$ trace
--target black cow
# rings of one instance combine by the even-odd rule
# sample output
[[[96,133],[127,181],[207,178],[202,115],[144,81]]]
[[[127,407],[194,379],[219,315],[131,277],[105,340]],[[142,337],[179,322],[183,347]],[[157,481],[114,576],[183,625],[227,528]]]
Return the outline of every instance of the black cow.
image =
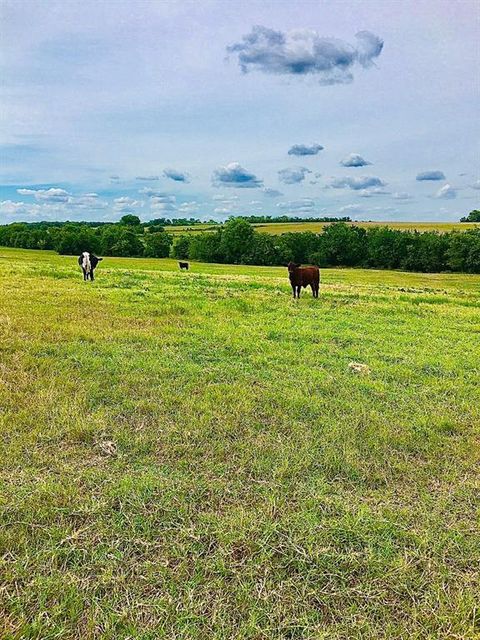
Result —
[[[301,267],[300,265],[290,262],[288,265],[288,269],[289,277],[293,292],[293,297],[300,297],[301,288],[304,287],[311,286],[313,297],[318,299],[320,276],[320,271],[318,267]]]
[[[103,260],[103,258],[99,258],[93,254],[85,251],[78,258],[78,263],[81,268],[83,272],[84,280],[85,281],[89,279],[92,281],[94,280],[94,270],[97,266],[99,261]]]
[[[178,265],[179,263],[180,270],[184,270],[184,269],[188,271],[189,269],[189,264],[190,263],[186,262],[179,261]]]

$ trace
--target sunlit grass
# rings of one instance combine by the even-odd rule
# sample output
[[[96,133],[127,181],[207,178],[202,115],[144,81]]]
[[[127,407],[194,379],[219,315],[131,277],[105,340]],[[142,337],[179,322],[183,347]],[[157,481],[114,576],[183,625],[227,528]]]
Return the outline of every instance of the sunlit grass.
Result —
[[[93,284],[83,282],[74,258],[41,252],[0,249],[0,464],[2,487],[0,502],[0,637],[14,639],[282,639],[473,638],[480,633],[478,607],[480,546],[478,522],[480,391],[480,276],[333,269],[323,270],[320,300],[304,292],[300,301],[292,301],[285,268],[195,264],[187,274],[172,260],[105,258]],[[368,364],[370,375],[356,375],[348,366],[352,361]]]
[[[423,222],[401,222],[379,221],[377,222],[355,222],[347,224],[364,228],[381,227],[387,227],[394,229],[408,231],[437,231],[441,233],[449,232],[454,230],[461,231],[480,227],[480,223]],[[257,224],[253,225],[257,231],[275,235],[292,232],[300,232],[309,231],[317,233],[321,232],[323,228],[332,223],[318,222],[294,222],[290,223],[277,223]],[[169,233],[177,234],[186,233],[195,233],[203,231],[214,231],[218,226],[200,225],[194,226],[169,226],[167,229]]]

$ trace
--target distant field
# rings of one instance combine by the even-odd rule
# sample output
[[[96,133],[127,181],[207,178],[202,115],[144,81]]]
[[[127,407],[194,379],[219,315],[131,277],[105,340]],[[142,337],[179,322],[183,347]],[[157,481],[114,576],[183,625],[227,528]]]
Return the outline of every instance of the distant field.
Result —
[[[474,228],[480,228],[480,223],[450,223],[428,222],[357,222],[348,224],[365,228],[384,226],[394,229],[405,230],[430,231],[448,232],[453,230],[462,231]],[[289,232],[297,232],[310,231],[318,233],[325,227],[332,223],[316,222],[306,222],[302,223],[273,223],[254,225],[257,231],[276,235]],[[167,228],[168,232],[175,234],[186,232],[195,232],[216,230],[217,226],[199,225],[191,227],[173,226]]]
[[[304,293],[300,301],[292,301],[285,268],[191,263],[191,272],[180,272],[174,260],[104,258],[94,283],[83,283],[75,258],[49,252],[0,249],[0,637],[10,640],[436,640],[480,637],[478,494],[480,486],[480,320],[480,276],[341,269],[323,269],[319,301]],[[353,361],[368,365],[369,373],[356,375],[348,366]]]

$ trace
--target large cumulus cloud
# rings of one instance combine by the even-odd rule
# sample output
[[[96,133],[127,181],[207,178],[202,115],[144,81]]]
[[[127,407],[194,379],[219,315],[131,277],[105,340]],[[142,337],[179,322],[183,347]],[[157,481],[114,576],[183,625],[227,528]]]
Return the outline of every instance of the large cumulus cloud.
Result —
[[[247,188],[258,188],[263,186],[263,181],[242,167],[239,163],[234,162],[225,166],[217,168],[212,175],[212,184],[215,186],[224,187]]]
[[[317,78],[321,85],[345,84],[353,80],[353,68],[357,65],[368,68],[380,54],[383,47],[383,41],[377,36],[367,31],[357,32],[355,45],[338,39],[321,37],[316,31],[307,29],[297,30],[286,33],[261,26],[254,26],[250,32],[242,37],[242,41],[227,47],[227,52],[238,55],[238,62],[243,73],[255,70],[270,74],[301,76],[311,75]]]

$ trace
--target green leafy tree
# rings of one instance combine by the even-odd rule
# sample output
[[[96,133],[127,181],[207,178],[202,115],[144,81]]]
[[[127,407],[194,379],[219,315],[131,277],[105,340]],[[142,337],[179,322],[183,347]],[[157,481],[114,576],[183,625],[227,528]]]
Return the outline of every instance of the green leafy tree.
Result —
[[[123,226],[128,226],[137,227],[141,225],[141,222],[139,217],[135,215],[131,214],[125,214],[120,220],[120,224]]]
[[[466,217],[462,217],[459,222],[480,222],[480,210],[472,210]]]
[[[250,223],[243,219],[239,218],[232,218],[226,222],[224,226],[220,244],[220,250],[223,255],[225,263],[243,263],[248,262],[253,250],[254,236],[254,230]]]
[[[452,233],[447,253],[447,264],[453,271],[457,271],[471,273],[480,273],[480,229],[474,229],[464,232],[456,232]]]
[[[164,231],[161,232],[149,233],[145,235],[144,255],[147,257],[160,258],[168,257],[170,252],[170,248],[172,244],[172,237]]]
[[[142,256],[144,252],[144,246],[137,234],[132,231],[124,228],[114,244],[111,248],[111,256],[136,257]]]
[[[173,256],[178,259],[182,260],[190,258],[190,237],[186,235],[180,235],[175,241],[173,248]]]
[[[192,235],[189,247],[190,259],[208,262],[224,262],[224,255],[221,250],[221,240],[223,231],[220,229],[213,233],[205,232]]]

